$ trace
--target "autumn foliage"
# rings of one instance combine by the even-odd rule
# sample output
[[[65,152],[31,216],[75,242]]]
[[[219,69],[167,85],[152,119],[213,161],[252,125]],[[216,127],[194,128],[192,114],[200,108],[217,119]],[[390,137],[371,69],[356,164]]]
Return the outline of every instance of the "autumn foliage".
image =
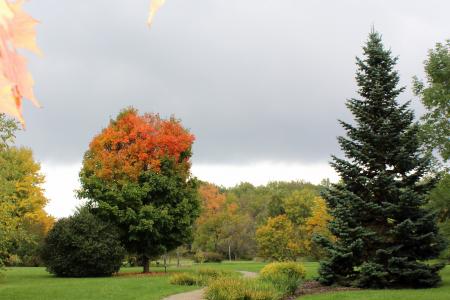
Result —
[[[266,224],[258,228],[256,232],[256,238],[259,248],[259,254],[264,258],[279,261],[294,261],[301,253],[301,246],[295,226],[286,215],[280,215],[272,218],[269,218]]]
[[[139,115],[137,110],[130,108],[123,111],[98,135],[94,137],[85,155],[80,175],[81,189],[77,192],[80,198],[88,199],[88,206],[92,208],[92,212],[103,219],[119,227],[122,241],[129,254],[141,256],[145,272],[149,272],[149,259],[168,252],[190,241],[193,225],[199,213],[198,187],[196,178],[191,176],[190,169],[191,148],[195,137],[175,118],[163,119],[156,114]]]
[[[13,1],[5,0],[0,0],[0,56],[1,60],[0,67],[0,113],[5,113],[18,119],[24,125],[24,120],[22,114],[22,101],[24,98],[30,100],[35,106],[40,107],[39,103],[36,99],[33,89],[34,83],[33,79],[27,68],[27,61],[18,51],[19,48],[27,50],[39,55],[42,54],[36,43],[36,34],[35,27],[39,22],[23,11],[24,0]],[[147,22],[150,27],[155,15],[165,2],[165,0],[151,0]]]
[[[0,268],[3,263],[10,265],[21,265],[34,266],[39,264],[38,252],[45,236],[53,225],[54,219],[46,213],[44,209],[48,202],[42,186],[45,180],[40,170],[40,165],[35,161],[31,150],[14,146],[14,138],[19,126],[16,122],[0,113]]]
[[[166,0],[151,0],[150,6],[148,19],[147,22],[148,26],[151,26],[153,22],[154,17],[158,10],[164,5],[165,1]]]
[[[151,170],[158,173],[163,159],[168,158],[175,162],[177,167],[188,172],[190,165],[189,159],[190,150],[194,140],[194,136],[181,126],[180,122],[173,117],[167,120],[161,119],[159,115],[153,114],[138,115],[137,111],[133,109],[127,109],[120,114],[116,120],[111,121],[110,125],[92,140],[89,150],[86,154],[84,165],[85,170],[89,170],[97,177],[108,180],[129,180],[136,181],[141,172]]]
[[[0,112],[6,113],[16,118],[24,123],[22,115],[22,99],[26,98],[39,107],[39,104],[34,96],[33,87],[34,83],[30,73],[28,72],[25,58],[18,53],[17,49],[22,48],[40,55],[40,51],[36,44],[36,35],[34,27],[38,22],[30,16],[24,12],[22,8],[24,1],[20,1],[12,2],[4,0],[0,0],[0,55],[1,59],[0,68]]]
[[[226,195],[220,192],[218,188],[214,184],[204,183],[199,188],[199,194],[202,201],[203,213],[205,215],[211,215],[219,212],[219,211],[223,206],[226,200]]]

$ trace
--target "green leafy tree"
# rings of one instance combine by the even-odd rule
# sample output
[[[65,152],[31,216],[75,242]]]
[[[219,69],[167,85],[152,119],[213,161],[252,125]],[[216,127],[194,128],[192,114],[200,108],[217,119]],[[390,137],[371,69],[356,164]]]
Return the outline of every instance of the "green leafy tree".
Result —
[[[430,265],[423,262],[438,256],[444,245],[436,223],[436,215],[424,207],[428,193],[435,184],[435,180],[422,180],[430,170],[430,158],[421,154],[418,124],[413,123],[414,117],[408,103],[401,105],[395,100],[404,89],[398,87],[399,75],[394,69],[397,59],[392,57],[390,51],[384,48],[381,37],[377,32],[371,32],[364,48],[364,59],[357,59],[358,70],[356,78],[361,99],[350,99],[346,104],[355,117],[355,124],[341,122],[348,137],[339,137],[339,143],[348,160],[333,157],[332,165],[341,177],[342,183],[334,185],[324,194],[333,219],[329,224],[330,231],[336,238],[336,243],[323,237],[318,239],[330,255],[321,264],[319,272],[321,282],[327,284],[357,285],[363,287],[410,287],[419,288],[436,286],[440,281],[439,271],[443,265]]]
[[[438,212],[438,221],[443,222],[450,220],[450,174],[445,174],[441,179],[437,185],[431,192],[429,196],[429,207]]]
[[[142,256],[144,272],[149,272],[149,260],[169,252],[186,243],[191,242],[193,225],[199,213],[199,202],[197,192],[197,180],[190,175],[190,167],[191,149],[194,138],[174,117],[164,121],[157,115],[139,115],[135,109],[126,109],[97,136],[93,139],[83,161],[83,167],[80,173],[81,188],[78,197],[88,199],[95,214],[117,225],[120,230],[122,241],[129,253]]]
[[[426,85],[416,77],[414,79],[414,93],[421,98],[422,103],[425,107],[427,111],[422,118],[421,131],[420,135],[426,148],[431,151],[436,149],[445,163],[450,157],[450,67],[450,39],[443,43],[437,43],[434,49],[429,51],[428,58],[425,62],[425,71],[427,79]]]
[[[442,158],[439,159],[444,165],[440,182],[437,186],[431,193],[429,199],[429,206],[439,212],[439,226],[444,236],[450,241],[450,219],[449,215],[450,203],[450,175],[445,167],[450,157],[450,39],[443,43],[437,43],[434,49],[429,50],[428,58],[425,62],[426,84],[421,81],[416,77],[414,79],[414,93],[421,98],[422,103],[427,110],[422,118],[421,129],[421,138],[426,149],[431,152],[438,154]],[[450,259],[450,247],[442,254],[445,259]]]
[[[9,146],[13,143],[15,138],[15,134],[19,129],[19,124],[14,120],[10,118],[7,118],[5,114],[0,113],[0,149],[3,149]]]
[[[203,215],[198,219],[195,229],[193,245],[193,249],[197,251],[218,252],[218,248],[220,240],[222,230],[227,214],[221,211],[216,214],[206,216],[205,218]]]
[[[217,248],[219,253],[228,258],[237,260],[240,259],[251,259],[256,252],[255,231],[254,224],[251,218],[247,215],[246,215],[236,213],[230,214],[224,218],[220,231],[218,246]]]
[[[447,240],[447,249],[442,253],[441,257],[450,262],[450,244],[449,246],[450,238],[450,174],[445,173],[435,188],[431,192],[429,196],[429,200],[428,207],[437,212],[438,215],[439,227],[442,234]]]

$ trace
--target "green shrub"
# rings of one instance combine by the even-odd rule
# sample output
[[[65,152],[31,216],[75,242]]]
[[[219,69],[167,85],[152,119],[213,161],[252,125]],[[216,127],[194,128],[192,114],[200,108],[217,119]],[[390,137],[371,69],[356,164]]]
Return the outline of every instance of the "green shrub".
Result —
[[[193,258],[195,263],[203,263],[214,262],[219,263],[223,261],[223,257],[221,254],[213,252],[204,252],[200,251],[196,253]]]
[[[49,272],[61,277],[86,277],[109,276],[119,271],[124,255],[124,250],[120,243],[119,238],[118,231],[115,227],[108,223],[103,222],[93,215],[86,209],[82,209],[73,216],[59,220],[49,232],[44,245],[42,253],[42,258],[46,267]]]
[[[278,290],[272,285],[256,279],[232,278],[219,278],[218,280],[212,281],[206,290],[205,296],[207,300],[279,300],[282,296]]]
[[[170,278],[170,284],[177,285],[181,285],[188,286],[197,285],[198,283],[198,279],[196,275],[191,273],[179,273],[172,275]]]
[[[268,282],[274,285],[281,293],[286,294],[293,294],[304,279],[306,274],[304,267],[300,264],[295,262],[278,262],[269,264],[263,268],[260,272],[260,279],[263,281]]]

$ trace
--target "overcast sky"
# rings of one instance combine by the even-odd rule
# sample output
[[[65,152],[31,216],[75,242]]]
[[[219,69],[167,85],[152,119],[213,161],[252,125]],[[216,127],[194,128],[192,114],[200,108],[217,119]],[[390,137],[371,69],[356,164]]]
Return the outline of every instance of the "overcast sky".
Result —
[[[143,112],[157,112],[164,116],[175,114],[196,136],[193,173],[202,179],[230,186],[242,181],[263,184],[270,180],[303,179],[318,183],[325,176],[337,180],[336,174],[327,165],[331,153],[339,153],[336,138],[341,132],[336,119],[352,119],[344,104],[346,99],[355,96],[355,56],[359,55],[372,25],[383,34],[384,42],[400,58],[398,66],[403,84],[409,86],[399,101],[413,100],[413,107],[419,115],[423,110],[410,91],[412,75],[423,75],[423,63],[428,49],[450,37],[450,1],[362,0],[168,0],[157,16],[151,31],[145,25],[149,0],[103,0],[79,1],[32,0],[26,6],[27,11],[42,22],[38,29],[38,42],[44,53],[42,58],[29,56],[30,67],[36,82],[35,92],[45,108],[37,110],[27,103],[24,108],[28,129],[19,136],[18,143],[32,148],[47,177],[47,194],[52,201],[48,209],[55,216],[69,215],[77,201],[73,199],[73,191],[77,186],[77,175],[83,154],[92,138],[123,108],[131,105]]]

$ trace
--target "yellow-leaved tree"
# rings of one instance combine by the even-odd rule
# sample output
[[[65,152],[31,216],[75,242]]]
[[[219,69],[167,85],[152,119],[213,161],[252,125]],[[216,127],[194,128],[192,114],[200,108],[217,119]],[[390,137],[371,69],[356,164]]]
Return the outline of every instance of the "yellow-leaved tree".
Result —
[[[0,114],[0,229],[0,261],[21,264],[34,265],[38,264],[37,249],[55,220],[43,210],[49,200],[44,195],[42,187],[45,178],[40,172],[40,166],[33,158],[32,151],[26,148],[18,148],[11,145],[14,140],[14,133],[17,128],[17,123]]]
[[[286,215],[280,215],[269,219],[268,219],[267,223],[258,228],[256,232],[256,239],[258,246],[258,252],[261,257],[266,259],[278,261],[293,261],[300,256],[303,247],[302,246],[298,237],[298,233],[294,225]]]
[[[320,197],[316,197],[312,209],[311,216],[307,220],[305,226],[306,238],[305,243],[308,250],[310,256],[316,259],[323,258],[326,253],[317,243],[313,242],[314,236],[317,235],[325,236],[334,241],[332,235],[327,226],[332,219],[328,212],[326,201]]]

